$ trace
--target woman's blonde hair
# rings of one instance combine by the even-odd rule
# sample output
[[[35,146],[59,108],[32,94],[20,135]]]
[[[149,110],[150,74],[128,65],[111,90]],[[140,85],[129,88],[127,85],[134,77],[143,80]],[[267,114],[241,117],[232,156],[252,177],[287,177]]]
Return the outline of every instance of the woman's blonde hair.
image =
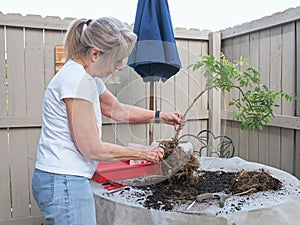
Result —
[[[71,24],[66,34],[65,43],[65,57],[67,62],[70,58],[81,57],[85,57],[88,55],[92,48],[96,48],[100,50],[102,60],[107,61],[109,66],[115,69],[116,64],[121,62],[124,58],[128,57],[133,48],[137,38],[137,36],[119,20],[115,18],[109,17],[102,17],[96,20],[77,19]]]

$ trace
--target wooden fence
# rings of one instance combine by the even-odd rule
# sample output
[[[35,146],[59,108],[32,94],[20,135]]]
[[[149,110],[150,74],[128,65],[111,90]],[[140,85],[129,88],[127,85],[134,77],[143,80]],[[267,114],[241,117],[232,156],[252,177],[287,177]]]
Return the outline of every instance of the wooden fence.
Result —
[[[272,90],[278,91],[283,90],[298,97],[298,102],[277,101],[279,107],[274,109],[275,117],[272,124],[264,127],[261,131],[246,130],[240,133],[239,127],[239,123],[231,121],[231,108],[227,107],[223,109],[222,117],[226,122],[222,123],[226,126],[226,134],[232,137],[237,147],[237,155],[247,160],[259,162],[284,170],[300,177],[300,89],[300,6],[278,14],[228,29],[222,32],[222,53],[223,51],[229,60],[236,60],[241,56],[247,58],[251,66],[257,69],[261,72],[261,82],[265,84]],[[226,104],[230,96],[237,96],[237,92],[233,92],[223,98]]]
[[[44,90],[55,72],[55,47],[62,44],[65,32],[72,19],[64,19],[49,17],[43,18],[39,16],[23,16],[15,14],[0,15],[0,125],[0,175],[1,179],[0,186],[0,225],[14,224],[31,225],[46,223],[42,218],[31,192],[31,178],[36,157],[36,151],[41,125],[41,113]],[[155,83],[155,107],[164,111],[185,110],[204,83],[200,76],[186,68],[191,63],[196,61],[199,54],[208,54],[208,32],[202,32],[194,30],[177,29],[176,34],[180,56],[182,61],[183,69],[175,76],[164,83],[159,82]],[[149,104],[149,83],[144,83],[140,77],[132,69],[127,66],[113,78],[106,80],[106,85],[122,102],[148,108]],[[130,142],[148,144],[149,138],[148,133],[150,124],[138,124],[132,125],[117,123],[104,117],[103,134],[104,141],[125,145]],[[208,111],[205,97],[198,105],[190,114],[189,120],[184,132],[190,132],[194,133],[207,128]],[[170,138],[174,136],[174,131],[171,127],[156,124],[152,127],[155,139]]]
[[[41,126],[41,109],[44,91],[55,71],[55,47],[62,44],[66,29],[73,18],[60,19],[56,17],[24,16],[13,14],[4,15],[0,13],[0,179],[0,225],[32,225],[49,224],[43,220],[31,193],[31,178],[36,157],[36,149]],[[240,55],[249,58],[251,64],[258,68],[263,74],[263,80],[266,84],[279,90],[284,89],[299,96],[300,79],[299,56],[300,7],[268,18],[264,18],[258,23],[246,24],[219,32],[211,33],[207,31],[175,29],[175,35],[180,56],[183,67],[176,75],[164,83],[160,82],[155,82],[155,108],[165,111],[185,111],[195,97],[204,86],[205,81],[199,73],[186,68],[192,63],[196,62],[199,54],[211,54],[218,55],[221,50],[232,60],[237,59]],[[249,160],[265,163],[285,170],[300,177],[300,163],[299,104],[281,102],[273,125],[264,127],[263,131],[245,131],[241,133],[238,128],[239,124],[231,120],[230,108],[220,106],[227,102],[229,95],[224,96],[220,93],[210,92],[203,96],[188,115],[188,122],[182,133],[195,133],[208,128],[219,133],[224,133],[232,137],[237,147],[236,155]],[[104,141],[125,145],[130,142],[148,144],[149,140],[148,130],[153,130],[154,140],[173,137],[174,132],[171,127],[158,124],[137,124],[131,125],[119,123],[104,117],[103,134]],[[140,77],[129,67],[125,67],[118,75],[105,81],[107,86],[122,102],[148,108],[150,95],[149,83],[144,83]],[[284,18],[275,23],[280,15]]]

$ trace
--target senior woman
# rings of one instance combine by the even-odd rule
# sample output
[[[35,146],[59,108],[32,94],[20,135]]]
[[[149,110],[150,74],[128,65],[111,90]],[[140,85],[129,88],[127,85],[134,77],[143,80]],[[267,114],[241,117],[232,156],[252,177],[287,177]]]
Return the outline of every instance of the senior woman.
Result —
[[[115,18],[104,17],[93,21],[84,19],[75,20],[68,29],[65,40],[65,48],[66,62],[53,78],[49,84],[45,92],[42,115],[42,128],[37,151],[37,159],[32,180],[33,194],[46,220],[50,221],[52,225],[96,225],[96,221],[94,200],[89,181],[94,173],[99,161],[142,160],[150,161],[155,163],[162,159],[164,153],[163,149],[157,146],[149,146],[137,145],[123,146],[101,141],[102,114],[117,121],[133,123],[152,122],[159,117],[160,121],[167,124],[174,125],[176,129],[181,129],[185,123],[180,112],[168,113],[163,112],[157,113],[153,111],[120,103],[116,97],[107,89],[101,79],[111,74],[117,70],[121,70],[123,61],[130,53],[136,41],[136,35]]]

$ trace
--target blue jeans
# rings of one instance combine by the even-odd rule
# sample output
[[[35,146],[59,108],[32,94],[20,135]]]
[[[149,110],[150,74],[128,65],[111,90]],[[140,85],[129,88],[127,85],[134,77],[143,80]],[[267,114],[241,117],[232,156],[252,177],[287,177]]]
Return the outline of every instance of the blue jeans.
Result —
[[[40,208],[41,211],[45,219],[49,221],[54,225],[96,225],[96,219],[94,197],[88,179],[84,177],[68,175],[64,175],[45,172],[37,169],[35,169],[32,179],[32,189],[33,195]]]

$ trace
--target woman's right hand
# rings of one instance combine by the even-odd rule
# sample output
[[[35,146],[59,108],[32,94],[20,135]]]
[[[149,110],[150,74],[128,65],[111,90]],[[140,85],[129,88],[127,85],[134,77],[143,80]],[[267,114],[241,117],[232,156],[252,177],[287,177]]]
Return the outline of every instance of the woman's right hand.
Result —
[[[138,151],[140,151],[142,160],[146,160],[151,162],[156,163],[162,160],[164,155],[164,149],[158,146],[148,146],[137,144],[129,143],[128,146],[129,147]]]

